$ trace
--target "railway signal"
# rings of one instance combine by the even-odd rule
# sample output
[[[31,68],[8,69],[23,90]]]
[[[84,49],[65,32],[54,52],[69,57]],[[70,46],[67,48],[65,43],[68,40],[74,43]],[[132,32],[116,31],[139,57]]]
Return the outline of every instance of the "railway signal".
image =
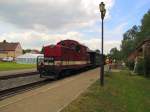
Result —
[[[101,86],[105,85],[104,84],[104,61],[105,63],[104,59],[103,48],[103,32],[104,32],[103,28],[104,30],[103,26],[103,22],[106,12],[105,5],[102,1],[99,5],[100,13],[101,13],[102,27],[102,38],[101,43],[102,41],[101,46],[101,51],[102,59],[101,57],[102,61],[101,59],[102,62],[101,67],[100,78]]]

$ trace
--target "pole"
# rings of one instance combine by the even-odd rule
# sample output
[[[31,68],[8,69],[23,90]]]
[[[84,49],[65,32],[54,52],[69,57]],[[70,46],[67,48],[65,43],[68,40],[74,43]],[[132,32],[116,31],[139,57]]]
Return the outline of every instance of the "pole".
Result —
[[[101,68],[100,76],[101,86],[105,85],[104,84],[104,61],[103,48],[103,31],[104,33],[103,24],[103,17],[102,19],[102,35],[101,35],[102,37],[101,44],[102,42],[101,47],[101,56],[102,54],[101,61],[102,61]]]

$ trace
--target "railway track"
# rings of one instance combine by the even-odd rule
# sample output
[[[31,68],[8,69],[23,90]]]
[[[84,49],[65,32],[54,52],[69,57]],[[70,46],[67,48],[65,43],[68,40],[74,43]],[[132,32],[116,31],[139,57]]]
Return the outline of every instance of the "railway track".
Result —
[[[20,93],[34,89],[41,86],[49,83],[53,81],[54,80],[45,79],[43,80],[42,80],[34,82],[28,84],[22,85],[15,87],[3,90],[0,91],[0,101],[12,96],[13,96]],[[38,75],[37,72],[29,72],[31,73],[26,73],[19,75],[20,74],[6,76],[2,76],[1,75],[0,80],[6,80],[7,82],[7,79],[15,78],[19,77],[23,77],[35,75]],[[75,75],[75,74],[77,75],[78,74],[89,70],[93,68],[89,68],[85,70],[81,70],[72,72],[71,73],[69,76]],[[66,78],[64,77],[60,79]]]
[[[5,80],[13,78],[22,77],[30,76],[38,74],[38,72],[36,71],[32,72],[22,73],[18,73],[9,75],[4,76],[6,75],[2,76],[0,76],[0,80]]]
[[[12,88],[0,91],[0,101],[12,96],[13,96],[20,93],[27,91],[32,90],[43,85],[47,84],[51,82],[51,80],[44,80],[40,81],[28,84],[25,85]]]

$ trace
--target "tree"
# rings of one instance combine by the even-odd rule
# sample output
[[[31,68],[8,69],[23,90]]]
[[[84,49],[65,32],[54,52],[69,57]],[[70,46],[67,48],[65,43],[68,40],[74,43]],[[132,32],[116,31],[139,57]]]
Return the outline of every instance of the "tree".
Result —
[[[140,27],[139,27],[135,25],[134,26],[123,34],[123,38],[121,46],[121,50],[123,57],[124,60],[126,60],[130,53],[131,53],[135,50],[136,46],[135,41],[137,37],[138,32],[140,31]]]
[[[23,49],[23,54],[28,53],[29,53],[33,50],[29,49]]]
[[[126,63],[126,64],[128,67],[133,69],[134,65],[134,60],[128,61],[127,59],[130,54],[137,48],[140,43],[141,43],[146,39],[150,39],[150,9],[143,17],[141,22],[141,26],[134,26],[130,29],[124,33],[123,38],[121,45],[121,52],[123,53],[121,53],[123,56],[123,58]],[[149,74],[145,72],[149,70],[149,68],[150,58],[148,58],[144,57],[144,62],[140,63],[141,65],[139,66],[142,66],[144,68],[145,74]],[[141,70],[141,68],[137,68],[140,70]]]
[[[98,49],[94,50],[98,53],[100,53],[100,50]]]
[[[122,51],[120,51],[115,47],[114,49],[113,47],[110,51],[110,54],[108,56],[112,58],[110,59],[121,60],[122,59],[121,52]]]
[[[136,37],[135,43],[138,44],[138,43],[143,41],[144,40],[149,38],[150,40],[150,9],[143,17],[142,21],[141,22],[140,32],[137,34],[137,39]]]
[[[44,52],[44,48],[43,46],[40,52],[43,54]]]
[[[150,29],[149,31],[150,27],[150,9],[144,16],[142,20],[141,31],[140,33],[144,34],[142,35],[145,36],[150,36]]]

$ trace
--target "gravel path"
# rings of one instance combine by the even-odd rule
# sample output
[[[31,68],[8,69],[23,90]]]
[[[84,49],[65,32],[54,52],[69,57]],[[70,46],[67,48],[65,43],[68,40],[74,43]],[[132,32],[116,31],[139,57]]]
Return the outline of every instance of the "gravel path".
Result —
[[[20,94],[4,100],[0,101],[0,112],[58,112],[66,106],[71,102],[79,95],[83,92],[93,83],[99,78],[99,73],[100,69],[98,68],[93,70],[92,70],[82,73],[79,75],[74,76],[66,78],[62,80],[56,81],[53,82],[36,89]]]
[[[38,73],[37,75],[33,75],[24,77],[11,78],[11,79],[4,80],[0,80],[0,91],[12,88],[24,85],[36,82],[44,80],[44,78],[40,78],[40,76]]]

